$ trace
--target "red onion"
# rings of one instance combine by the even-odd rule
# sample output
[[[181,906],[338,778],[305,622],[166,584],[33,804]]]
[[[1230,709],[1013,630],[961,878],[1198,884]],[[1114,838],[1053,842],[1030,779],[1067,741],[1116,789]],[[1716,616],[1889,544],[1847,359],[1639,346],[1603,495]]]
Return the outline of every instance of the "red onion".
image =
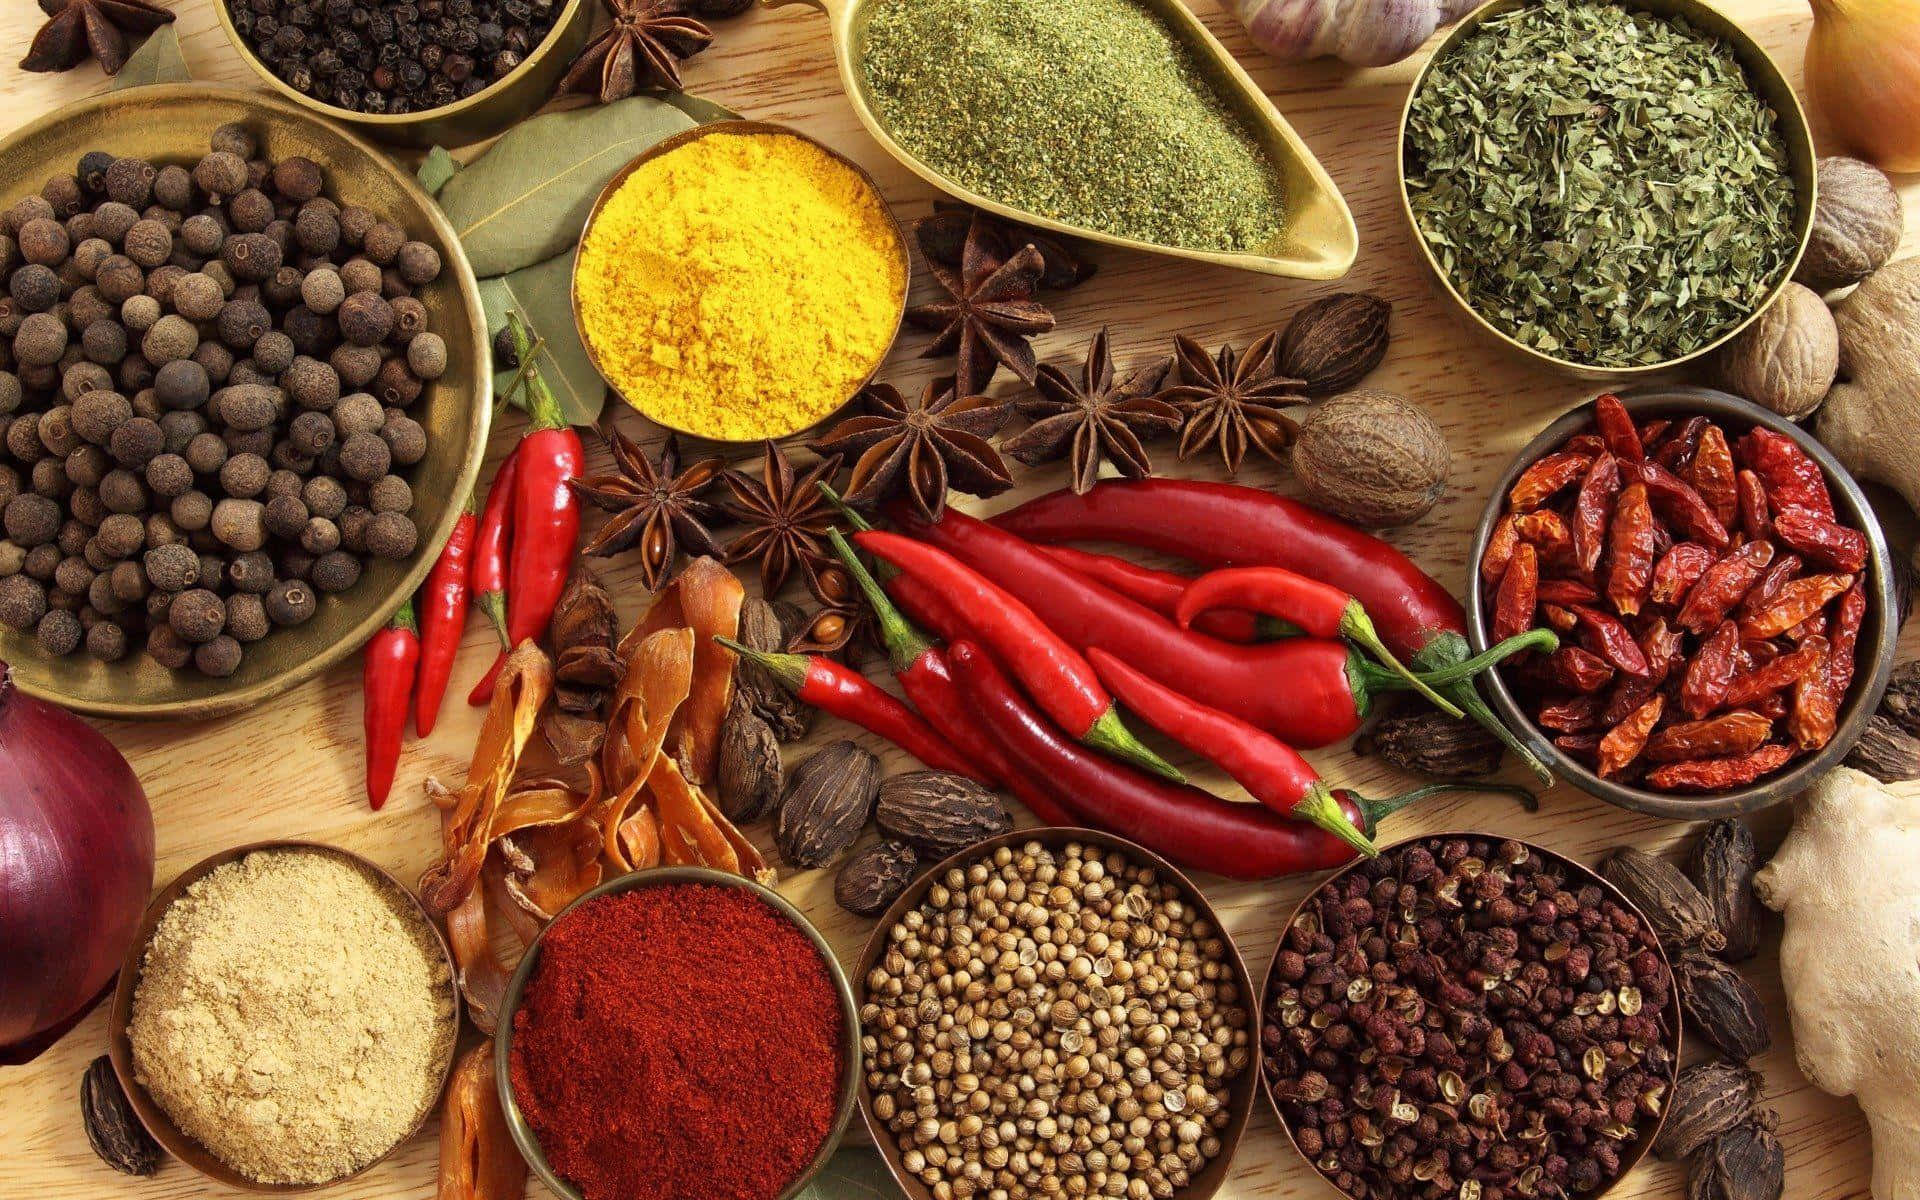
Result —
[[[80,1021],[110,988],[148,902],[154,870],[154,827],[146,796],[127,761],[97,730],[58,707],[18,692],[4,663],[0,663],[0,1065],[28,1062]]]

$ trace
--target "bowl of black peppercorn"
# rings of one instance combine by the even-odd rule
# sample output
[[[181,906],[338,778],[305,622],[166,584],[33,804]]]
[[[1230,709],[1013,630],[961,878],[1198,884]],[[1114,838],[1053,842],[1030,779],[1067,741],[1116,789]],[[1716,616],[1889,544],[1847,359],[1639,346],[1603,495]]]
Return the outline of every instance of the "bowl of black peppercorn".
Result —
[[[325,670],[362,646],[419,587],[460,516],[480,468],[490,421],[492,378],[478,287],[453,230],[412,176],[356,136],[268,94],[212,85],[168,84],[93,96],[34,122],[0,142],[0,645],[19,688],[81,712],[113,718],[196,719],[243,711]]]

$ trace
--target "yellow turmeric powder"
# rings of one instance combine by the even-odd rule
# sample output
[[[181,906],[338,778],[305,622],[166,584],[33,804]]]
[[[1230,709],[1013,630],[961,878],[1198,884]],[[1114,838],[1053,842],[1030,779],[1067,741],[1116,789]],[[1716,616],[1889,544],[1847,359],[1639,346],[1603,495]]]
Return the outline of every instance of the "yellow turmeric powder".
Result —
[[[727,130],[723,126],[639,166],[606,201],[581,242],[574,286],[585,339],[607,381],[636,409],[665,425],[708,438],[741,441],[791,434],[826,417],[845,402],[882,359],[896,332],[906,284],[904,248],[880,197],[862,175],[809,140],[789,134]]]

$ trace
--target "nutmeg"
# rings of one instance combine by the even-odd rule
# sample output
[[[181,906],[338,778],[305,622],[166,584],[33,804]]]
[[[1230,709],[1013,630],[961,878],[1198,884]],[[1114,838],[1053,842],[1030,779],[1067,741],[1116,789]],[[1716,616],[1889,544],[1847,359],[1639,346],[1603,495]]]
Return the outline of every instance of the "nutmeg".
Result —
[[[1450,472],[1450,453],[1441,430],[1427,415],[1395,393],[1369,389],[1352,392],[1321,403],[1305,420],[1292,451],[1292,464],[1310,502],[1364,528],[1408,524],[1427,513],[1443,494]]]
[[[1817,409],[1833,384],[1839,366],[1839,336],[1835,318],[1820,295],[1799,283],[1789,282],[1774,303],[1716,355],[1716,373],[1723,388],[1795,420]]]
[[[1900,197],[1887,175],[1869,163],[1846,157],[1821,158],[1817,171],[1817,201],[1808,245],[1794,279],[1817,292],[1827,292],[1860,282],[1889,261],[1899,246],[1903,234],[1904,216]]]

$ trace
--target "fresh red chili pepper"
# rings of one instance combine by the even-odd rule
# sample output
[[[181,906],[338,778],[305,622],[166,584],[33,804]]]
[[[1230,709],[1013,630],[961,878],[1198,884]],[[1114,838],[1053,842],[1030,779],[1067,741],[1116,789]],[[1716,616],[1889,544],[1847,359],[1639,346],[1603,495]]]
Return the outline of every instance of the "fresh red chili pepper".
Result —
[[[471,494],[422,590],[419,615],[421,654],[419,681],[414,700],[414,722],[417,735],[426,737],[434,727],[466,626],[477,523]]]
[[[762,669],[808,704],[858,725],[914,755],[929,768],[957,773],[987,785],[994,783],[976,762],[971,762],[931,728],[919,714],[857,672],[826,656],[760,652],[728,638],[716,636],[715,640]]]
[[[855,535],[860,547],[892,564],[906,576],[918,579],[945,595],[959,609],[974,635],[1000,657],[1053,719],[1087,745],[1138,764],[1180,782],[1180,772],[1143,744],[1123,725],[1113,701],[1080,652],[1015,595],[949,553],[914,539],[880,531],[867,531]]]
[[[366,646],[363,673],[363,729],[366,746],[366,785],[371,808],[378,811],[388,798],[395,775],[420,657],[420,644],[412,603],[408,600]]]
[[[511,521],[519,448],[518,443],[495,473],[475,533],[471,582],[474,603],[486,614],[496,630],[504,648],[511,649],[506,626],[506,598],[511,540]]]
[[[1165,616],[1175,618],[1180,600],[1193,578],[1144,566],[1110,555],[1093,553],[1063,546],[1041,546],[1040,551],[1074,572],[1101,584]],[[1258,613],[1232,609],[1216,609],[1197,616],[1192,628],[1213,637],[1241,644],[1299,634],[1300,628]]]
[[[1464,715],[1458,707],[1429,688],[1386,648],[1364,608],[1352,595],[1336,587],[1283,568],[1264,566],[1215,569],[1188,585],[1177,606],[1176,619],[1183,629],[1193,629],[1197,618],[1220,610],[1248,610],[1290,623],[1313,637],[1344,638],[1373,654],[1385,666],[1448,715],[1459,719]]]
[[[1061,734],[1031,706],[983,648],[962,640],[949,649],[955,674],[978,719],[1016,764],[1044,784],[1081,822],[1139,842],[1185,867],[1239,879],[1262,879],[1341,866],[1357,857],[1351,845],[1311,825],[1290,820],[1261,805],[1229,802],[1192,786],[1175,784],[1090,752]],[[1357,825],[1365,820],[1357,807],[1348,814]]]
[[[1615,395],[1607,393],[1596,398],[1593,404],[1593,418],[1596,430],[1612,454],[1621,462],[1638,462],[1644,458],[1642,439],[1624,403]]]

